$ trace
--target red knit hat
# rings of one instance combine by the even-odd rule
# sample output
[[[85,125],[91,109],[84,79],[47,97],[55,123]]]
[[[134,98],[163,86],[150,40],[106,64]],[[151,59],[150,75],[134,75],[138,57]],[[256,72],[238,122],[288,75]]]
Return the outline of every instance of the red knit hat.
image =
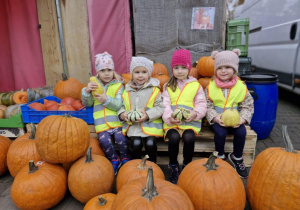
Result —
[[[175,51],[172,57],[171,66],[172,70],[174,66],[180,65],[184,66],[188,69],[191,70],[192,66],[191,61],[191,55],[189,50],[184,49],[180,49],[176,51]]]

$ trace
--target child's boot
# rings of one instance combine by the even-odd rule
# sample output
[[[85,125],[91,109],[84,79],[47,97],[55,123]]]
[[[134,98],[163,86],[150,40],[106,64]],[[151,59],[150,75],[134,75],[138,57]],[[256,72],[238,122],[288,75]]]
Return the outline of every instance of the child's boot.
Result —
[[[128,158],[122,158],[122,165],[123,165],[132,159]]]
[[[170,178],[170,182],[174,184],[177,184],[178,179],[179,175],[179,165],[178,163],[176,164],[170,164],[168,165]]]
[[[243,159],[243,158],[237,160],[233,154],[231,153],[229,153],[228,156],[229,161],[231,162],[237,172],[241,178],[247,178],[248,176],[248,172],[244,164]]]
[[[118,170],[121,166],[122,162],[120,160],[118,156],[118,159],[115,159],[111,160],[111,163],[113,167],[115,175],[117,174]]]

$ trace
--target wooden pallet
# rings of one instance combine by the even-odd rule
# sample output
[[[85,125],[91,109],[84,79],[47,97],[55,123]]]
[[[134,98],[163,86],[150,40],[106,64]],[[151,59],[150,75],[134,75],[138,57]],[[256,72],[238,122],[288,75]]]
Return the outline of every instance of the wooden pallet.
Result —
[[[194,159],[198,159],[200,158],[207,157],[215,150],[215,146],[213,138],[214,138],[214,134],[208,127],[204,126],[201,131],[196,138],[194,152],[195,152]],[[246,126],[247,133],[243,156],[245,165],[247,167],[251,167],[255,157],[255,149],[256,145],[257,137],[256,133],[252,130],[251,130],[249,126]],[[168,150],[168,144],[161,137],[157,142],[157,148],[158,152],[157,163],[160,164],[168,164],[169,161],[167,152]],[[225,153],[233,152],[233,135],[228,135],[226,140],[225,147]],[[181,140],[179,147],[179,151],[178,160],[181,165],[183,161],[183,144]],[[90,130],[91,137],[97,138],[97,134],[95,131],[94,125],[88,125]],[[30,124],[27,124],[26,126],[28,133],[30,130]]]

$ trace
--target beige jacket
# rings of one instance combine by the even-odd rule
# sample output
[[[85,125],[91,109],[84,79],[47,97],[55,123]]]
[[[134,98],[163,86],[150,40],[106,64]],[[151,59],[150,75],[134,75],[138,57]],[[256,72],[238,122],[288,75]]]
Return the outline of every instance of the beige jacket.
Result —
[[[155,86],[159,88],[160,88],[160,81],[154,78],[150,78],[149,82],[145,83],[143,87],[138,90],[135,89],[130,86],[130,82],[126,85],[125,90],[129,92],[131,103],[131,108],[134,109],[140,110],[144,110],[147,104],[149,98],[151,97],[153,88]],[[155,101],[154,106],[154,107],[150,109],[146,112],[149,118],[149,121],[152,121],[161,117],[164,111],[163,101],[162,100],[161,93],[159,93]],[[142,132],[141,125],[140,123],[133,123],[129,128],[127,132],[127,136],[131,137],[132,136],[148,137],[148,135]],[[118,112],[119,120],[120,118],[120,114],[126,111],[125,108],[124,103]],[[125,122],[120,121],[124,124]]]

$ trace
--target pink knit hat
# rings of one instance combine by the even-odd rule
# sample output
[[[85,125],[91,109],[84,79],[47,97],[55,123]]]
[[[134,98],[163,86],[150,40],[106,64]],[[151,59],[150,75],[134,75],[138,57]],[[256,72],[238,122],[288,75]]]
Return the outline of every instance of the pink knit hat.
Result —
[[[234,49],[231,51],[224,51],[220,52],[216,51],[213,51],[211,55],[212,59],[214,59],[214,67],[215,73],[217,69],[222,66],[228,66],[232,67],[235,71],[237,74],[238,70],[239,60],[239,55],[241,54],[240,49]]]
[[[190,70],[191,70],[192,66],[191,61],[191,55],[189,50],[182,49],[178,49],[180,50],[175,51],[172,57],[171,64],[171,66],[172,70],[174,66],[180,65],[184,66]]]
[[[101,54],[97,54],[95,57],[95,66],[96,72],[97,72],[103,69],[110,69],[114,70],[114,63],[112,59],[112,55],[108,54],[110,53],[105,52]]]

